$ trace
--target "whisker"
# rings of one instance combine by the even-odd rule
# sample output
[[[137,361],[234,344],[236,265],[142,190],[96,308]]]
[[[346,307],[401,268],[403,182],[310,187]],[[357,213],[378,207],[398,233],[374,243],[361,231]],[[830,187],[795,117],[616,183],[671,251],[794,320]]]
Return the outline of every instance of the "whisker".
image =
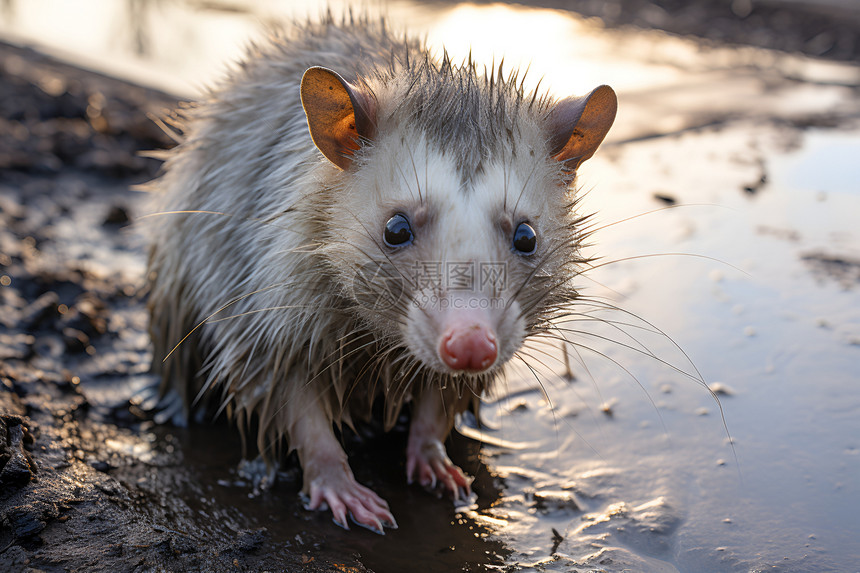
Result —
[[[726,205],[703,203],[685,203],[681,204],[669,205],[654,209],[617,220],[598,227],[594,227],[592,231],[600,231],[627,222],[640,218],[665,211],[689,207],[716,207],[734,210],[733,208]]]
[[[651,253],[638,255],[634,255],[604,262],[598,265],[589,265],[589,270],[594,270],[613,264],[635,260],[659,257],[669,257],[673,256],[699,258],[722,264],[727,266],[749,277],[752,275],[732,264],[717,258],[706,255],[694,253],[674,252],[669,252],[665,253]]]
[[[528,362],[519,351],[513,354],[517,358],[529,369],[535,379],[544,397],[547,401],[553,420],[553,425],[555,429],[555,435],[556,443],[560,443],[560,439],[558,431],[558,419],[556,415],[555,408],[549,398],[537,372]],[[565,419],[565,426],[570,430],[574,432],[593,453],[602,458],[603,457],[575,428]]]
[[[217,314],[236,303],[256,294],[282,286],[283,283],[280,284],[272,285],[241,295],[226,303],[214,312],[201,321],[179,341],[165,357],[162,361],[162,363],[166,361],[188,337],[189,337],[204,324]]]
[[[660,421],[662,427],[665,434],[668,435],[668,430],[659,409],[650,394],[640,380],[625,366],[610,356],[590,346],[577,342],[571,342],[577,347],[594,353],[599,356],[609,361],[627,374],[639,387],[643,392],[652,406]]]

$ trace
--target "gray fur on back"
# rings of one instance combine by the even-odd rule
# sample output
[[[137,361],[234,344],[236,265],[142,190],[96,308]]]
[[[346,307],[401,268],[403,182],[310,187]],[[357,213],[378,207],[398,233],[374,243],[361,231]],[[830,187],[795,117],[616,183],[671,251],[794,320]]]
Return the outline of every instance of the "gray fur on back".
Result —
[[[329,243],[346,240],[338,232],[338,192],[348,184],[349,173],[334,170],[311,143],[298,89],[303,72],[312,65],[328,67],[376,94],[380,105],[380,130],[423,132],[430,144],[455,156],[463,190],[488,158],[514,153],[523,137],[546,156],[546,144],[540,137],[519,132],[540,129],[551,101],[524,92],[515,76],[503,77],[501,70],[478,75],[472,62],[454,66],[446,56],[437,63],[419,43],[392,35],[382,23],[363,19],[338,23],[327,17],[323,22],[295,26],[250,49],[246,60],[200,103],[180,111],[184,141],[167,156],[164,174],[153,184],[157,215],[148,219],[151,332],[154,343],[153,368],[163,376],[163,389],[177,391],[187,413],[196,402],[224,410],[245,428],[254,417],[259,420],[258,448],[265,454],[288,436],[291,417],[300,416],[306,400],[322,400],[332,420],[350,422],[352,412],[369,412],[368,402],[379,390],[387,395],[386,423],[390,426],[412,385],[451,384],[477,396],[490,377],[456,377],[429,372],[407,354],[395,331],[372,328],[355,312],[338,265],[349,264],[323,255]],[[559,252],[558,259],[544,274],[570,275],[576,251],[572,243]],[[358,163],[374,160],[372,141],[355,156]],[[527,316],[529,329],[546,320],[537,307]],[[560,167],[547,164],[547,177],[563,178]],[[567,218],[553,225],[567,229]]]

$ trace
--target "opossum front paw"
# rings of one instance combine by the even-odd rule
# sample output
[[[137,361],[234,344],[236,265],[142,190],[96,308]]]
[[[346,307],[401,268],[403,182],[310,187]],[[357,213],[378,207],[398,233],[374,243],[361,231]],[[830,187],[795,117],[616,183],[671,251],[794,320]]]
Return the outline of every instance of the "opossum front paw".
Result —
[[[396,529],[397,525],[386,501],[371,490],[355,481],[354,477],[349,474],[339,476],[321,476],[314,479],[309,484],[309,493],[302,493],[305,503],[305,508],[309,510],[331,510],[334,523],[348,530],[347,516],[354,523],[384,536],[384,527]]]
[[[471,494],[471,478],[467,477],[462,470],[451,462],[442,443],[435,439],[418,443],[411,440],[407,452],[407,481],[411,484],[417,476],[418,482],[424,487],[434,490],[440,485],[454,496],[455,501],[460,499],[467,500]]]

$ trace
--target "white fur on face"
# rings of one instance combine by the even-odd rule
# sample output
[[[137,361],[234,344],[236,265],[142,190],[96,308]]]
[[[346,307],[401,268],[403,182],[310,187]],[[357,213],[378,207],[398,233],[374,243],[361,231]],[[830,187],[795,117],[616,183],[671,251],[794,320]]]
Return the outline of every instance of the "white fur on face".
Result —
[[[403,279],[404,291],[400,314],[381,313],[373,309],[360,309],[366,321],[397,337],[420,362],[440,372],[451,372],[438,356],[439,338],[452,320],[472,320],[490,327],[498,341],[498,366],[506,363],[520,347],[526,335],[526,322],[515,294],[537,263],[538,254],[528,258],[512,250],[513,231],[520,222],[527,222],[538,232],[539,244],[543,221],[555,219],[547,210],[557,206],[547,198],[556,190],[549,184],[550,168],[534,159],[518,160],[509,156],[490,161],[465,184],[457,170],[453,151],[438,150],[417,133],[407,131],[400,136],[390,136],[377,141],[367,152],[366,164],[352,175],[349,185],[343,189],[338,207],[343,210],[342,240],[338,256],[346,258],[359,252],[363,261],[370,253],[381,264],[392,264]],[[410,219],[415,241],[397,250],[384,246],[382,238],[386,221],[397,212]]]
[[[385,424],[390,428],[414,384],[449,385],[476,395],[492,383],[492,376],[452,376],[438,356],[439,333],[450,318],[469,313],[454,304],[479,305],[467,319],[490,324],[499,341],[497,367],[512,357],[528,333],[541,332],[556,310],[576,297],[569,280],[577,275],[575,217],[567,213],[574,201],[564,187],[569,177],[550,157],[548,119],[553,103],[546,95],[522,93],[514,75],[480,74],[472,63],[460,67],[435,61],[419,43],[394,37],[381,22],[339,24],[329,21],[296,27],[269,45],[257,46],[201,106],[181,112],[185,142],[170,151],[153,210],[164,215],[151,219],[150,296],[153,368],[163,376],[163,391],[176,390],[188,412],[197,397],[229,412],[241,424],[258,417],[258,448],[272,452],[310,405],[322,404],[329,420],[349,423],[351,407],[370,409],[353,398],[385,392]],[[356,75],[345,78],[372,93],[378,103],[375,135],[356,152],[353,164],[343,172],[322,157],[311,141],[300,98],[300,82],[309,64]],[[354,294],[355,276],[366,265],[384,265],[404,278],[403,298],[396,307],[379,311],[364,307]],[[503,264],[508,274],[498,289],[479,282],[462,291],[445,285],[447,263]],[[384,224],[397,212],[410,216],[416,241],[400,250],[383,245]],[[524,258],[511,250],[512,233],[520,221],[528,221],[538,233],[538,254]],[[416,262],[440,265],[439,287],[416,284]]]

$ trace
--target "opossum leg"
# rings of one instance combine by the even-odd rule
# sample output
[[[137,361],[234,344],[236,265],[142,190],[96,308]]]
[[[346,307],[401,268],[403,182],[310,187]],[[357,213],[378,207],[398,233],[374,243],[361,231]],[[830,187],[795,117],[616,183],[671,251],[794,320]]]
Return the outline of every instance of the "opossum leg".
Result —
[[[467,477],[462,470],[451,462],[443,444],[453,426],[454,414],[464,409],[461,404],[462,400],[452,393],[438,390],[427,390],[415,397],[415,405],[411,421],[407,449],[407,482],[412,483],[416,478],[422,486],[435,489],[439,483],[457,499],[467,499],[471,494],[471,478]]]
[[[305,508],[311,510],[325,510],[327,506],[332,511],[334,523],[349,530],[347,517],[357,524],[384,535],[384,527],[396,528],[397,524],[386,502],[373,491],[357,482],[348,464],[347,457],[334,435],[331,422],[315,400],[305,410],[292,426],[290,437],[298,453],[304,476],[303,496],[306,500]]]

